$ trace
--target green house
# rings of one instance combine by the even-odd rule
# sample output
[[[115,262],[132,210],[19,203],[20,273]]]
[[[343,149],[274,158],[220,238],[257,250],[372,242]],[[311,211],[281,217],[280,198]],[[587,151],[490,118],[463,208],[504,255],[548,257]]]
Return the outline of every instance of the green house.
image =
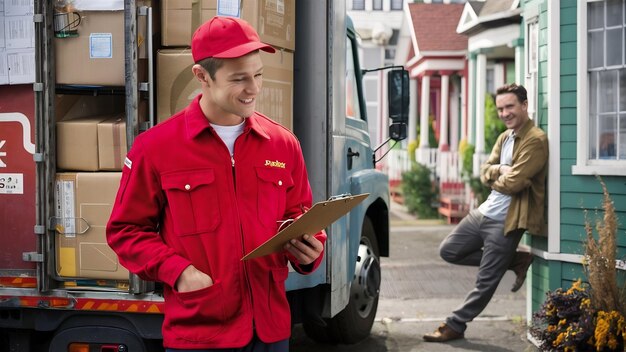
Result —
[[[602,216],[602,187],[595,175],[602,177],[612,198],[618,219],[617,242],[617,266],[624,274],[626,254],[626,0],[520,0],[522,19],[520,32],[524,45],[524,56],[519,64],[522,72],[521,83],[534,88],[537,110],[537,123],[548,135],[550,148],[547,206],[547,233],[543,235],[527,235],[524,240],[535,256],[528,282],[528,318],[541,307],[546,291],[570,287],[573,281],[586,278],[581,264],[586,236],[584,225],[587,221],[595,227],[596,220]]]

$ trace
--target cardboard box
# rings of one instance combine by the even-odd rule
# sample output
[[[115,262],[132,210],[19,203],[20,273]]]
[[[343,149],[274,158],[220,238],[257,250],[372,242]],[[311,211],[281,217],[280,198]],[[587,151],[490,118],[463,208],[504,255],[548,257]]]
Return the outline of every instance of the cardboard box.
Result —
[[[121,170],[122,164],[127,151],[125,131],[125,124],[117,121],[125,119],[123,114],[116,114],[112,115],[102,115],[83,117],[58,121],[56,127],[57,139],[57,168],[64,170],[87,171],[110,170]],[[102,135],[103,141],[99,140]]]
[[[103,172],[99,173],[58,173],[56,177],[56,214],[57,220],[56,227],[57,231],[56,240],[56,269],[58,276],[66,278],[79,278],[128,280],[129,276],[127,269],[120,265],[117,256],[106,242],[105,228],[109,218],[121,178],[121,172]]]
[[[163,49],[158,52],[157,57],[157,114],[158,122],[162,122],[177,112],[183,109],[201,92],[199,83],[192,74],[191,69],[193,62],[190,49]],[[263,86],[262,90],[256,101],[256,110],[268,116],[292,130],[293,80],[293,53],[282,50],[272,54],[261,52],[261,57],[264,63]]]
[[[256,110],[260,112],[291,130],[293,130],[293,62],[294,58],[293,53],[282,50],[272,54],[261,51],[261,58],[264,64],[263,79],[263,86],[261,92],[256,101]]]
[[[157,68],[157,85],[156,89],[157,96],[156,100],[157,104],[157,121],[162,122],[177,112],[185,108],[201,91],[201,85],[194,77],[191,69],[194,63],[192,57],[190,49],[164,49],[158,51],[156,60]]]
[[[190,46],[192,35],[200,25],[216,15],[230,16],[242,18],[251,24],[257,31],[262,41],[286,49],[295,50],[295,0],[163,0],[161,12],[162,34],[162,45],[175,47]]]
[[[124,86],[125,80],[125,62],[124,11],[82,11],[81,16],[81,22],[78,28],[79,37],[59,38],[54,39],[56,62],[56,83],[61,84],[115,86]]]
[[[122,114],[110,118],[97,124],[98,146],[98,154],[99,170],[114,171],[121,171],[127,152],[126,125],[125,116]]]

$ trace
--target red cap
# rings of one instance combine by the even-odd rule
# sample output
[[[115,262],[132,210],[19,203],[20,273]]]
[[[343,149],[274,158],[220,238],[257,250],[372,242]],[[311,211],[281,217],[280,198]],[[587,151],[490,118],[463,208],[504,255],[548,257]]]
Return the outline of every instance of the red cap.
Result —
[[[254,28],[247,22],[239,18],[215,16],[211,19],[200,26],[195,32],[192,38],[191,46],[193,59],[196,63],[202,60],[210,57],[219,58],[234,58],[243,56],[251,52],[259,49],[267,52],[274,53],[275,49],[270,45],[261,42],[259,37]]]

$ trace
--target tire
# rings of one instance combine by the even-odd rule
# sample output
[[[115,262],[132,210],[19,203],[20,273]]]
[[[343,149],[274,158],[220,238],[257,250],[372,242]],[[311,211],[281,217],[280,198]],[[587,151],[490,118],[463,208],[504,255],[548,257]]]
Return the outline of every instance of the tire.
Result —
[[[381,278],[379,250],[373,224],[369,218],[365,216],[362,230],[354,276],[350,291],[350,297],[348,305],[335,317],[318,322],[305,321],[303,325],[306,334],[315,341],[325,343],[335,343],[354,344],[368,337],[370,333],[376,314],[378,304]]]

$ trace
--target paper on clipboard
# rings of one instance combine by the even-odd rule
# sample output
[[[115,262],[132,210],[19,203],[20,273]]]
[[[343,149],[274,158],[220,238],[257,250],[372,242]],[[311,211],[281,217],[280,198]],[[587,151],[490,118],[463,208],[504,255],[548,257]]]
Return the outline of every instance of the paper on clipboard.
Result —
[[[297,238],[305,234],[313,235],[324,229],[347,213],[367,197],[370,193],[334,197],[326,201],[318,202],[299,218],[265,242],[244,256],[242,260],[250,259],[270,254],[282,250],[285,243],[292,239]]]

